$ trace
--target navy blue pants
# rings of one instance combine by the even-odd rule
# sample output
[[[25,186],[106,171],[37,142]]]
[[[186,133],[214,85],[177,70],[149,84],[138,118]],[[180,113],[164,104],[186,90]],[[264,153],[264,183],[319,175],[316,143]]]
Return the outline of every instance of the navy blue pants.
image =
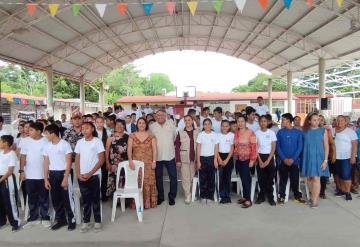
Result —
[[[280,182],[279,183],[279,192],[280,198],[285,198],[285,192],[288,179],[289,177],[290,179],[290,186],[295,198],[301,198],[302,194],[299,190],[299,176],[300,170],[299,172],[299,167],[297,164],[293,164],[290,166],[285,165],[282,161],[279,167]]]
[[[219,165],[218,171],[219,169],[219,190],[220,198],[223,199],[230,199],[231,183],[231,178],[233,167],[234,167],[233,160],[231,157],[229,161],[224,167],[220,166]],[[228,154],[229,153],[219,153],[221,159],[224,160],[227,158]]]
[[[16,184],[16,180],[14,175],[13,175],[9,177],[4,181],[0,183],[0,226],[6,225],[7,219],[11,225],[15,227],[19,225],[18,211],[17,204],[17,198],[18,194]],[[1,175],[0,178],[2,177]]]
[[[94,221],[97,223],[101,223],[101,205],[100,198],[100,180],[98,175],[94,175],[86,181],[78,181],[81,194],[83,202],[83,222],[86,223],[90,223],[91,213],[93,210],[94,217]]]
[[[273,200],[273,190],[274,178],[276,174],[276,170],[274,162],[274,158],[272,158],[268,165],[264,168],[260,168],[258,164],[256,167],[257,171],[258,181],[260,189],[260,194],[259,192],[258,197],[263,198],[265,198],[266,195],[269,200]],[[260,158],[264,162],[268,159],[269,155],[270,154],[259,154]]]
[[[48,214],[49,206],[49,192],[45,187],[44,183],[44,179],[27,179],[25,180],[26,184],[26,187],[28,199],[29,214],[29,218],[26,220],[29,222],[38,220],[39,216],[39,212],[40,212],[41,220],[50,220],[50,218]]]
[[[177,193],[177,172],[175,159],[171,159],[173,160],[165,161],[157,161],[156,164],[156,168],[155,173],[156,171],[156,183],[158,194],[158,200],[164,201],[163,173],[164,165],[167,169],[170,181],[170,190],[168,194],[169,201],[170,200],[175,200]]]
[[[242,184],[243,190],[243,198],[249,201],[251,201],[251,179],[249,163],[251,161],[249,160],[242,161],[238,160],[236,162],[236,170],[239,172]]]
[[[201,199],[205,199],[214,200],[215,184],[215,171],[214,160],[214,156],[210,156],[206,157],[202,156],[200,157],[201,167],[201,168],[199,172],[200,194]]]

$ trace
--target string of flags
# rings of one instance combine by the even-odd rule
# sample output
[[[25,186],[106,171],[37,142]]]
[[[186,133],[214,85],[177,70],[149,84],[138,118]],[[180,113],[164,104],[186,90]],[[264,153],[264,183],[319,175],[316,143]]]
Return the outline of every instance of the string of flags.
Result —
[[[134,4],[141,4],[143,8],[144,12],[146,16],[150,16],[154,5],[154,2],[130,3],[120,2],[122,3],[96,3],[92,4],[86,3],[72,3],[74,4],[66,3],[61,5],[71,5],[71,9],[74,16],[78,15],[83,5],[93,5],[96,9],[100,17],[103,18],[105,14],[107,7],[111,5],[116,5],[116,8],[121,16],[125,16],[128,10],[128,6]],[[32,16],[36,13],[38,5],[47,5],[49,13],[52,17],[55,17],[58,11],[61,4],[55,3],[43,4],[31,3],[27,3],[26,6],[28,15]],[[220,14],[223,6],[224,1],[234,1],[237,7],[241,13],[245,7],[248,0],[206,0],[206,2],[211,1],[214,9],[218,15]],[[188,8],[193,17],[195,15],[199,4],[205,2],[202,0],[185,0]],[[156,2],[155,4],[164,4],[164,6],[169,15],[174,15],[176,7],[177,2],[173,1],[167,2]],[[268,8],[269,0],[257,0],[260,8],[264,11]],[[282,0],[285,8],[290,10],[293,0]],[[306,5],[310,8],[314,7],[314,0],[306,0]],[[344,3],[344,0],[335,0],[338,7],[342,7]],[[7,3],[8,4],[24,4],[22,3]],[[6,4],[1,2],[1,4]]]

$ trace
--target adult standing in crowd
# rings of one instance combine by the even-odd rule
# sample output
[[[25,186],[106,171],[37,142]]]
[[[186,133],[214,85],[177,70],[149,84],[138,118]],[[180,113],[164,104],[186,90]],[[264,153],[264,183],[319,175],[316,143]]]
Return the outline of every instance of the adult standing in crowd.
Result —
[[[102,142],[105,149],[106,146],[106,142],[109,136],[107,131],[104,125],[105,125],[105,121],[103,117],[97,117],[95,121],[95,125],[97,134],[97,136]],[[108,171],[105,163],[104,163],[101,168],[101,198],[104,202],[108,200],[108,198],[106,194],[107,189]]]
[[[265,115],[270,113],[271,114],[267,105],[264,104],[264,100],[262,96],[258,96],[257,99],[257,103],[254,107],[256,111],[257,114],[259,114],[259,116]]]
[[[170,181],[170,191],[168,194],[169,201],[169,205],[175,205],[175,200],[177,193],[177,174],[175,158],[175,150],[174,143],[176,136],[176,128],[171,121],[166,121],[166,112],[163,110],[158,110],[156,113],[156,122],[151,125],[150,128],[151,133],[156,137],[157,148],[156,171],[156,182],[158,193],[158,206],[164,201],[163,174],[163,167],[165,166],[169,175]]]
[[[1,115],[0,118],[0,137],[4,135],[9,135],[9,134],[6,130],[5,131],[3,127],[4,123],[4,119]]]
[[[106,183],[107,183],[106,195],[107,197],[111,196],[116,189],[116,176],[118,165],[120,162],[128,160],[127,150],[128,140],[129,135],[125,133],[125,125],[123,120],[120,119],[116,120],[115,130],[113,134],[108,138],[106,142],[105,157],[106,167],[109,173]]]
[[[250,129],[254,132],[255,132],[260,129],[259,123],[256,120],[256,111],[253,107],[249,106],[247,107],[246,108],[246,119],[247,117],[246,127]]]
[[[115,114],[111,114],[105,117],[106,124],[106,128],[109,135],[110,135],[114,132],[115,126],[116,116]]]
[[[139,110],[136,104],[137,103],[132,103],[130,112],[127,114],[130,115],[135,114],[136,122],[141,116],[142,118],[142,115],[141,110]]]
[[[203,121],[208,118],[210,118],[210,114],[209,116],[210,111],[209,107],[204,107],[201,112],[200,119],[200,125],[199,123],[201,130],[203,127]]]
[[[127,115],[125,119],[126,128],[125,131],[129,134],[134,133],[136,130],[136,124],[132,122],[131,116],[129,115]]]
[[[121,105],[117,105],[116,107],[115,105],[115,113],[116,119],[120,119],[125,120],[126,114],[126,113],[122,106]]]
[[[300,157],[303,147],[303,141],[302,132],[299,130],[294,128],[292,124],[294,119],[291,113],[286,113],[282,115],[282,124],[283,128],[278,131],[277,138],[277,145],[276,150],[281,162],[279,166],[279,173],[280,177],[279,188],[279,196],[278,201],[281,206],[285,203],[285,192],[287,184],[288,179],[290,176],[290,186],[294,194],[294,200],[300,203],[305,203],[305,200],[302,199],[302,193],[299,191]]]
[[[190,205],[191,199],[191,188],[192,180],[194,176],[196,169],[196,141],[199,131],[193,127],[193,118],[187,114],[184,118],[185,125],[185,129],[179,129],[175,142],[175,149],[176,163],[178,167],[181,167],[182,182],[182,186],[184,191],[185,197],[185,203]]]
[[[221,123],[223,119],[222,118],[223,112],[221,107],[216,107],[213,112],[212,124],[213,131],[216,133],[221,133]]]
[[[308,114],[304,122],[303,130],[304,144],[302,159],[301,174],[307,178],[311,198],[310,203],[311,208],[318,208],[318,199],[320,192],[320,177],[329,177],[328,160],[329,147],[328,136],[326,132],[325,128],[319,127],[319,117],[318,113],[313,112]]]
[[[241,180],[243,189],[243,198],[239,199],[238,203],[242,204],[242,208],[248,208],[252,206],[251,195],[251,181],[250,168],[254,166],[257,156],[256,136],[254,132],[250,129],[246,127],[246,116],[240,115],[237,120],[238,129],[235,133],[234,142],[234,158],[236,161],[236,169],[240,175]]]
[[[335,195],[340,197],[344,195],[346,200],[352,200],[352,197],[350,193],[352,181],[352,166],[356,164],[356,159],[358,140],[356,133],[351,129],[347,127],[346,119],[343,115],[337,116],[337,125],[335,129],[335,133],[336,159],[335,166],[336,172],[336,176],[338,176],[338,191]]]
[[[72,127],[71,128],[66,130],[64,133],[63,139],[69,143],[73,151],[72,160],[74,163],[75,159],[75,151],[74,153],[75,147],[76,145],[79,140],[83,138],[83,135],[81,131],[82,121],[81,114],[79,113],[74,113],[71,119],[72,125]]]
[[[64,113],[62,114],[61,115],[61,123],[62,127],[63,127],[67,129],[71,128],[72,126],[70,122],[68,120],[67,122],[67,117],[65,113]]]
[[[191,109],[188,110],[187,116],[190,116],[191,117],[193,121],[193,125],[196,130],[197,126],[200,126],[196,123],[198,122],[196,116],[196,110],[191,108]],[[181,119],[180,120],[178,124],[178,130],[181,130],[185,128],[186,126],[185,121],[185,117]]]
[[[158,197],[156,191],[156,177],[155,170],[157,165],[156,163],[157,149],[156,140],[154,136],[148,132],[148,124],[144,118],[139,118],[137,122],[137,131],[129,136],[128,143],[128,153],[129,165],[131,169],[135,169],[135,164],[134,166],[133,160],[143,161],[144,163],[143,201],[145,209],[151,208],[155,208],[158,203]]]
[[[293,122],[294,128],[299,130],[302,131],[301,120],[302,119],[298,116],[295,116]]]

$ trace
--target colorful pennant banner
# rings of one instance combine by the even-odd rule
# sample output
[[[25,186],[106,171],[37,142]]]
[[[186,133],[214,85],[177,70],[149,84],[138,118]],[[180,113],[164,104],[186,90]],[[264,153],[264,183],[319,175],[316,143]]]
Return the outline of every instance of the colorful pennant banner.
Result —
[[[30,3],[28,4],[27,5],[27,13],[31,16],[36,12],[37,6],[36,4]]]
[[[340,7],[344,6],[343,5],[344,0],[336,0],[338,6]]]
[[[196,1],[190,1],[188,2],[187,3],[187,4],[191,14],[194,16],[195,15],[198,4],[198,2]]]
[[[292,2],[292,0],[284,0],[284,4],[285,8],[290,9]]]
[[[118,5],[117,3],[117,8],[119,13],[120,13],[121,16],[124,16],[125,15],[128,8],[128,4],[126,3],[119,3]]]
[[[150,16],[151,15],[151,11],[153,6],[153,3],[149,2],[147,3],[143,3],[143,8],[146,15],[146,16]]]
[[[107,4],[95,4],[95,8],[96,8],[101,18],[103,18],[104,15],[106,10]]]
[[[59,4],[49,4],[48,7],[50,14],[52,17],[56,17],[55,16],[58,10],[59,6]]]
[[[246,2],[246,0],[234,0],[237,7],[242,14],[242,12],[245,6]]]
[[[258,0],[259,3],[262,9],[265,11],[269,3],[269,0]]]
[[[79,4],[72,4],[71,8],[72,6],[72,11],[74,16],[77,16],[80,11],[81,7],[81,5]]]
[[[172,16],[174,14],[176,6],[176,2],[167,2],[166,4],[166,8],[170,16]]]
[[[215,10],[217,13],[218,14],[220,14],[222,8],[223,2],[223,0],[214,0],[213,2],[213,6]]]

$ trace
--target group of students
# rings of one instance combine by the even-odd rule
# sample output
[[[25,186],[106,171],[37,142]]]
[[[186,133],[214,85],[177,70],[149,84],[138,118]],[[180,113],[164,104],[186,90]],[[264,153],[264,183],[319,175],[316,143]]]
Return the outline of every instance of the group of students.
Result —
[[[346,117],[338,115],[335,128],[327,126],[323,117],[314,112],[308,115],[301,130],[293,125],[294,117],[289,113],[282,114],[280,130],[273,122],[269,114],[257,116],[255,108],[249,107],[243,113],[235,114],[233,118],[222,116],[222,108],[215,108],[213,118],[206,115],[207,108],[199,118],[190,113],[183,118],[183,125],[170,140],[175,146],[159,144],[165,135],[163,127],[168,124],[171,136],[176,128],[172,119],[165,119],[166,111],[160,110],[154,115],[149,113],[145,118],[139,116],[136,122],[137,135],[126,135],[127,122],[114,118],[110,113],[105,119],[98,115],[82,118],[76,115],[72,117],[71,127],[62,132],[61,126],[54,124],[46,125],[46,121],[26,122],[19,125],[22,129],[16,139],[2,131],[3,118],[1,119],[0,158],[0,227],[6,224],[8,219],[14,232],[19,229],[20,223],[17,206],[18,192],[15,169],[20,158],[19,176],[21,189],[27,197],[29,216],[23,228],[28,228],[39,223],[54,230],[67,226],[69,231],[76,228],[74,210],[73,183],[77,180],[81,194],[83,207],[83,222],[80,232],[86,232],[91,228],[90,219],[93,213],[95,231],[101,231],[101,200],[105,201],[109,188],[107,183],[111,174],[116,173],[118,162],[124,160],[131,159],[147,160],[142,156],[148,156],[149,161],[145,163],[145,182],[149,184],[144,190],[144,203],[150,208],[160,204],[164,199],[162,184],[162,171],[158,172],[160,165],[167,166],[170,178],[169,205],[175,205],[176,189],[176,171],[170,169],[171,157],[166,154],[174,148],[176,166],[181,169],[182,184],[185,195],[185,203],[190,204],[192,180],[197,172],[199,179],[199,196],[202,204],[214,203],[217,171],[219,178],[219,195],[221,204],[231,203],[231,179],[234,167],[236,172],[240,176],[242,185],[242,196],[238,201],[242,208],[252,207],[251,190],[251,182],[253,174],[257,174],[259,190],[255,204],[261,204],[267,199],[272,206],[285,204],[285,192],[288,179],[296,202],[305,203],[299,188],[299,176],[307,177],[311,197],[309,203],[312,208],[317,208],[319,195],[325,199],[325,190],[330,172],[334,175],[337,196],[344,196],[346,200],[351,200],[351,177],[356,161],[358,136],[347,125]],[[49,191],[55,213],[55,222],[51,224],[49,214]],[[151,129],[157,139],[147,134],[149,123],[161,122]],[[279,182],[278,198],[273,197],[273,184]],[[159,154],[170,159],[169,163],[155,158]],[[128,132],[135,131],[132,126]],[[142,135],[147,138],[140,141]]]

